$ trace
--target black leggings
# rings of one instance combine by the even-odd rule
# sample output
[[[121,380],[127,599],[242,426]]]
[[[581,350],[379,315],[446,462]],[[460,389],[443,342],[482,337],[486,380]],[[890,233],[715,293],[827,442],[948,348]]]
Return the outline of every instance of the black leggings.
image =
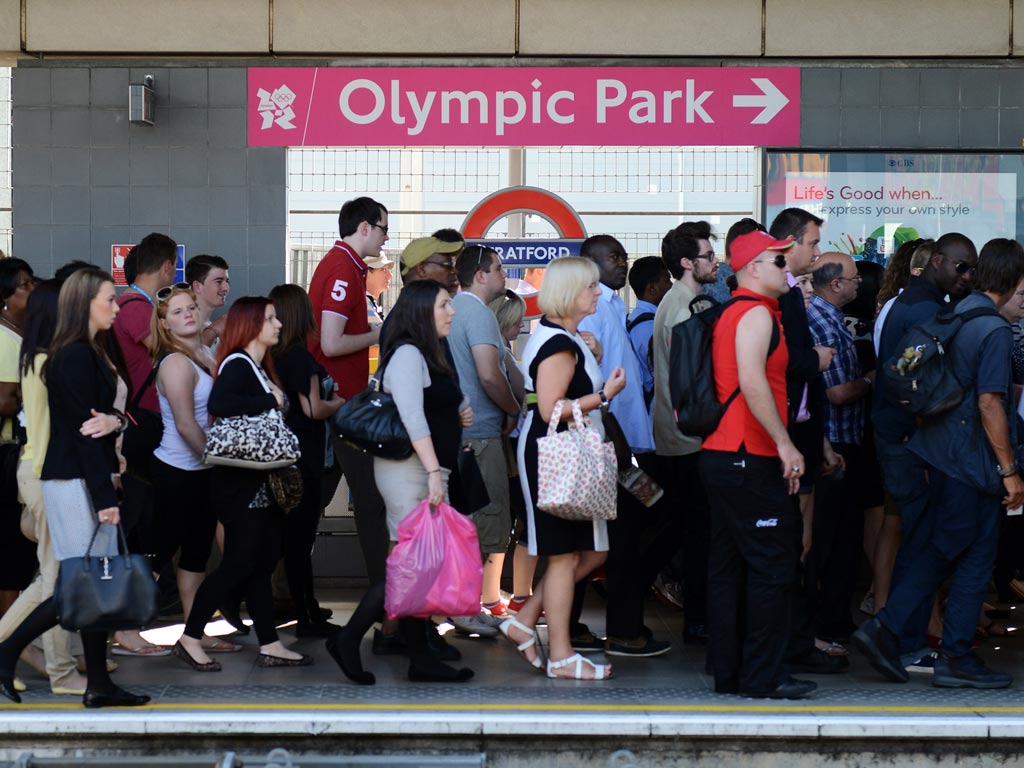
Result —
[[[308,476],[303,474],[303,494],[299,505],[290,511],[285,521],[284,563],[289,590],[299,624],[321,622],[319,607],[314,595],[313,581],[312,552],[322,511],[322,476]]]
[[[155,493],[156,528],[159,533],[154,568],[157,572],[180,550],[178,565],[182,570],[198,573],[205,573],[216,528],[216,520],[211,501],[211,470],[186,471],[169,465],[153,456],[151,471]]]
[[[260,645],[267,645],[278,640],[274,617],[271,578],[280,554],[284,528],[283,514],[275,507],[250,509],[237,506],[221,511],[220,517],[225,529],[223,558],[218,568],[204,579],[197,592],[184,634],[192,639],[201,639],[207,622],[212,618],[214,612],[232,595],[240,595],[245,599]]]

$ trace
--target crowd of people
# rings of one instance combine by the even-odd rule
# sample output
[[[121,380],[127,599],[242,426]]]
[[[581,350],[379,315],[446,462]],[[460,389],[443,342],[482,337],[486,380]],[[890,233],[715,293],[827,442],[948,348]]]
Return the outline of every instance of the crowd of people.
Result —
[[[477,532],[483,576],[478,614],[448,618],[460,635],[507,638],[525,663],[555,679],[605,680],[615,673],[606,657],[659,657],[673,646],[644,621],[652,587],[684,609],[683,642],[707,647],[707,670],[718,692],[765,698],[801,698],[818,686],[793,674],[843,674],[852,642],[887,680],[927,671],[938,686],[994,688],[1012,684],[1010,675],[989,669],[974,650],[976,637],[1009,633],[984,600],[993,579],[1000,597],[1024,596],[1018,540],[1024,489],[1017,467],[1018,401],[1024,376],[1024,250],[1015,240],[995,239],[980,248],[956,232],[901,244],[885,267],[819,248],[824,221],[803,209],[786,209],[767,227],[749,218],[735,223],[724,236],[724,262],[714,251],[718,237],[706,221],[683,222],[664,235],[661,256],[631,260],[621,242],[607,234],[586,238],[578,256],[550,262],[538,293],[540,316],[518,356],[514,347],[527,311],[496,251],[446,229],[409,242],[395,262],[386,256],[388,210],[365,196],[341,206],[338,240],[317,266],[307,291],[292,283],[227,304],[230,265],[219,256],[195,256],[175,283],[176,243],[154,232],[133,248],[124,267],[129,287],[118,294],[112,276],[84,262],[72,262],[44,281],[20,258],[0,259],[0,400],[4,537],[0,565],[0,694],[19,702],[18,659],[41,669],[56,694],[82,695],[85,707],[138,706],[149,700],[113,684],[109,654],[173,656],[198,673],[218,672],[217,654],[242,652],[243,645],[205,632],[217,612],[245,633],[239,606],[244,602],[258,641],[257,667],[307,666],[314,659],[281,643],[274,573],[281,563],[296,637],[321,638],[345,677],[368,686],[376,677],[363,664],[364,638],[375,655],[406,654],[413,681],[466,682],[474,673],[429,617],[385,616],[385,562],[402,522],[422,501],[463,503],[473,460],[487,500],[467,509]],[[173,649],[148,643],[137,630],[68,632],[59,626],[53,591],[62,559],[118,553],[118,527],[161,579],[174,581],[186,627]],[[620,482],[614,520],[565,520],[538,506],[538,439],[571,426],[574,410],[614,448],[621,477],[646,476],[645,492]],[[888,393],[905,333],[942,312],[963,323],[948,356],[963,397],[941,415],[916,419]],[[344,475],[370,586],[343,627],[315,598],[312,556],[319,520]],[[276,412],[299,441],[301,495],[284,510],[269,469],[205,463],[207,433],[218,420]],[[672,331],[708,307],[717,313],[709,351],[721,420],[703,439],[678,428]],[[374,457],[339,438],[331,417],[369,384],[372,348],[378,349],[375,377],[394,402],[413,449],[406,459]],[[580,618],[593,579],[603,582],[605,627],[591,629]],[[386,313],[379,301],[398,269],[403,290]],[[501,590],[508,553],[512,559],[512,592]],[[618,292],[628,284],[636,302],[630,313]]]

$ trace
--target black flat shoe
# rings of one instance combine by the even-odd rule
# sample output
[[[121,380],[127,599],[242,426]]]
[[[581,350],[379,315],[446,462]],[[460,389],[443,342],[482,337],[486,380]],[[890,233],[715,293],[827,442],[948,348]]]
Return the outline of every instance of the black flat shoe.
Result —
[[[331,636],[335,632],[341,628],[337,625],[332,624],[326,621],[319,621],[308,623],[296,623],[295,631],[296,636],[300,638],[321,638],[325,639]]]
[[[20,704],[22,700],[18,692],[15,690],[13,676],[11,675],[5,675],[0,678],[0,694],[1,694],[13,702]]]
[[[421,660],[411,663],[408,669],[408,680],[415,682],[466,682],[474,676],[473,670],[466,668],[455,668],[434,659],[427,661]]]
[[[752,698],[769,699],[796,699],[803,698],[814,692],[818,688],[817,684],[812,681],[799,680],[790,678],[777,686],[774,690],[763,692],[748,692],[741,694]]]
[[[83,703],[86,708],[125,707],[143,706],[150,701],[150,696],[133,694],[116,686],[112,691],[100,693],[87,690],[83,697]]]
[[[198,672],[216,672],[221,671],[222,667],[220,663],[215,660],[205,663],[198,662],[179,641],[172,649],[172,655],[188,664],[194,670]]]
[[[342,629],[326,640],[325,645],[327,651],[342,671],[352,682],[362,685],[375,685],[375,676],[371,673],[363,670],[360,657],[358,644],[353,648],[346,644]]]
[[[282,657],[264,653],[259,653],[256,662],[256,666],[262,668],[293,667],[309,666],[313,664],[313,657],[302,653],[298,659]]]

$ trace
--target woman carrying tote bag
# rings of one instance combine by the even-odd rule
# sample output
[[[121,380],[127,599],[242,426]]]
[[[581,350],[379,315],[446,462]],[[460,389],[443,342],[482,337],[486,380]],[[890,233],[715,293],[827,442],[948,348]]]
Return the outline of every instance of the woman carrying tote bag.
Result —
[[[221,664],[211,659],[202,645],[204,628],[219,606],[234,594],[244,594],[260,645],[257,667],[305,666],[312,663],[312,657],[289,650],[279,641],[274,618],[271,577],[280,555],[285,523],[284,514],[276,505],[268,485],[269,470],[216,465],[212,469],[213,506],[224,528],[223,558],[219,567],[205,578],[198,589],[183,633],[172,653],[198,672],[220,672]],[[214,417],[254,416],[285,407],[285,398],[277,382],[269,349],[278,342],[281,327],[271,301],[263,297],[241,297],[230,308],[218,348],[218,372],[208,400],[208,413]]]
[[[118,310],[113,280],[109,274],[95,269],[82,269],[69,276],[59,294],[57,326],[42,376],[47,386],[51,422],[50,438],[41,474],[43,497],[55,560],[84,556],[100,522],[91,553],[100,557],[117,555],[117,526],[121,520],[113,478],[119,471],[114,432],[124,429],[125,417],[113,409],[119,390],[123,399],[127,389],[124,363],[116,343],[106,347],[114,352],[115,359],[103,351],[103,335],[109,333]],[[87,672],[87,687],[82,701],[87,708],[144,705],[150,697],[133,694],[113,684],[106,667],[107,631],[84,629],[81,633]],[[42,602],[0,646],[0,693],[17,702],[21,700],[13,689],[13,669],[21,651],[36,637],[57,624],[56,604],[52,597]]]

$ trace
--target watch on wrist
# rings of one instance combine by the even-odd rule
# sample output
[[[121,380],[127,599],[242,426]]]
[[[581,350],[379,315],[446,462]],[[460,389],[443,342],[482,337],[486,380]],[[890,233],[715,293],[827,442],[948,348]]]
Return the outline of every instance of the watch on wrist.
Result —
[[[1016,461],[1013,461],[1005,467],[1001,466],[997,466],[998,475],[1002,478],[1006,478],[1018,473],[1018,466]]]
[[[607,407],[610,402],[605,393],[604,389],[602,387],[598,392],[598,393],[602,407]]]

